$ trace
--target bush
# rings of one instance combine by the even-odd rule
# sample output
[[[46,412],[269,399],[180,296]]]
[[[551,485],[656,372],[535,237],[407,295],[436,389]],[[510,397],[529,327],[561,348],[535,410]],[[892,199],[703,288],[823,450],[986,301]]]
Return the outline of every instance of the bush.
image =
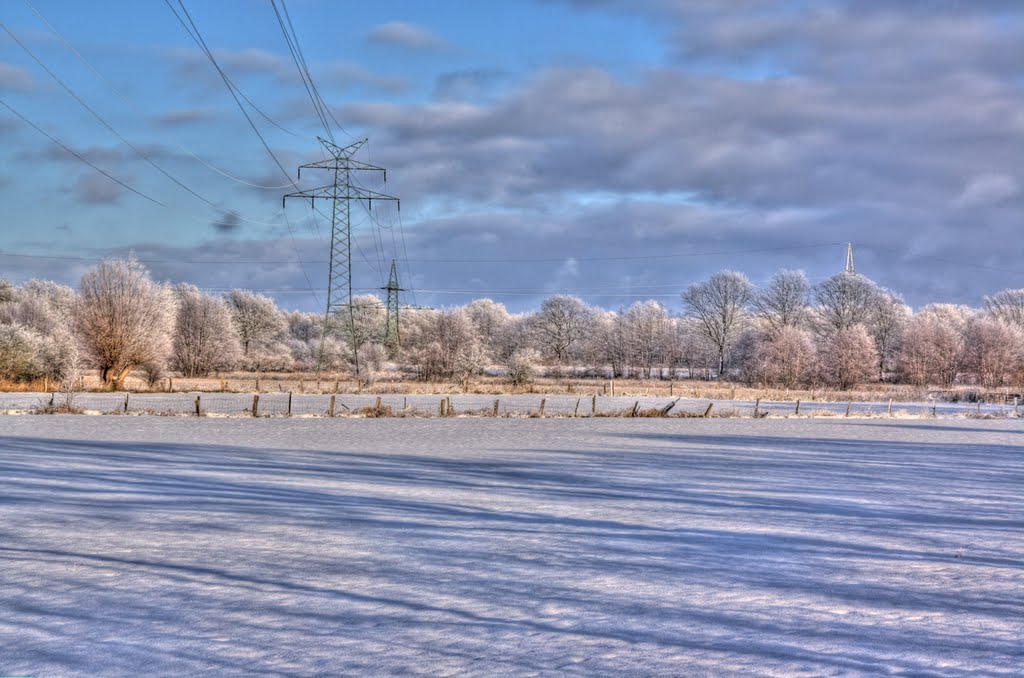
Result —
[[[539,370],[541,358],[540,352],[532,348],[521,348],[514,351],[506,361],[505,365],[509,382],[517,386],[530,383],[535,379]]]

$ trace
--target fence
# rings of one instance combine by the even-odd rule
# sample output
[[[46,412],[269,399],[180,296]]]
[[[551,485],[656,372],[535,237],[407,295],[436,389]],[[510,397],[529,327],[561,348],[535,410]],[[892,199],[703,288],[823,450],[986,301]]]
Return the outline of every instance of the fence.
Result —
[[[446,396],[431,395],[259,393],[85,393],[74,396],[73,405],[86,413],[250,417],[431,416],[438,417],[476,416],[495,417],[639,417],[658,416],[681,417],[877,417],[894,416],[939,417],[976,416],[1007,417],[1020,416],[1020,406],[976,403],[815,402],[710,400],[691,398],[547,395],[522,394],[497,396],[467,394]],[[64,394],[0,394],[0,413],[18,413],[44,410],[47,406],[64,404]]]

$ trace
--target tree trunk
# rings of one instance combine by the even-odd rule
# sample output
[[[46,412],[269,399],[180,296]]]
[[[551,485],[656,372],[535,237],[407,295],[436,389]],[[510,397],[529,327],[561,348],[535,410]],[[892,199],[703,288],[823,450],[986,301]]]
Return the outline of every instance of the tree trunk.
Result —
[[[112,385],[114,391],[123,389],[123,383],[125,379],[130,371],[131,367],[130,365],[126,365],[116,376],[113,380],[113,384]]]

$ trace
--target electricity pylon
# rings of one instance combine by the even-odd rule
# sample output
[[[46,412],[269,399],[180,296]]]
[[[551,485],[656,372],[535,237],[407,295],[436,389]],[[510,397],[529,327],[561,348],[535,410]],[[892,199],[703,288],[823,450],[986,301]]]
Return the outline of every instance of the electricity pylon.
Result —
[[[364,139],[343,148],[318,136],[319,141],[330,157],[321,161],[300,166],[298,172],[300,180],[302,169],[326,170],[333,173],[333,183],[322,187],[285,195],[282,201],[283,208],[287,198],[309,199],[314,208],[317,200],[331,201],[331,231],[330,262],[326,310],[317,363],[317,373],[322,369],[327,335],[334,331],[339,320],[347,335],[352,351],[355,374],[359,375],[358,347],[354,311],[352,304],[351,201],[365,201],[369,210],[374,200],[394,201],[400,205],[397,198],[353,184],[353,172],[381,172],[386,183],[387,174],[384,168],[357,161],[353,157],[368,140]]]
[[[845,273],[850,274],[854,274],[855,272],[852,243],[848,243],[847,255],[846,260],[845,269]]]
[[[390,356],[395,357],[400,349],[401,340],[400,333],[399,314],[400,306],[399,295],[404,289],[399,286],[396,262],[392,259],[388,285],[384,289],[387,293],[385,336],[384,342]]]

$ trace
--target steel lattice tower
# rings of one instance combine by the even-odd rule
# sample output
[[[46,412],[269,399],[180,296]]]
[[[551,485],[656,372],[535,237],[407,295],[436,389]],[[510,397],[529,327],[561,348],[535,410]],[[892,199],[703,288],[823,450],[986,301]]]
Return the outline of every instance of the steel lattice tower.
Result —
[[[397,198],[352,184],[354,172],[382,172],[385,183],[387,175],[384,168],[354,160],[354,155],[367,143],[364,139],[342,148],[327,140],[317,137],[330,157],[326,160],[299,166],[299,179],[302,169],[326,170],[333,173],[333,183],[322,187],[285,195],[282,202],[283,206],[288,198],[309,199],[314,208],[317,200],[331,201],[331,236],[327,301],[316,370],[321,371],[324,358],[325,341],[328,335],[336,330],[339,319],[352,349],[355,373],[359,374],[358,348],[355,327],[355,314],[352,304],[351,201],[365,201],[368,209],[374,200],[399,201]]]
[[[850,274],[854,274],[855,272],[852,243],[848,243],[847,255],[846,260],[845,269],[845,273]]]
[[[394,357],[400,349],[401,341],[399,317],[400,306],[399,293],[405,290],[399,286],[396,261],[392,259],[388,284],[384,289],[387,293],[385,337],[384,342],[390,356]]]

